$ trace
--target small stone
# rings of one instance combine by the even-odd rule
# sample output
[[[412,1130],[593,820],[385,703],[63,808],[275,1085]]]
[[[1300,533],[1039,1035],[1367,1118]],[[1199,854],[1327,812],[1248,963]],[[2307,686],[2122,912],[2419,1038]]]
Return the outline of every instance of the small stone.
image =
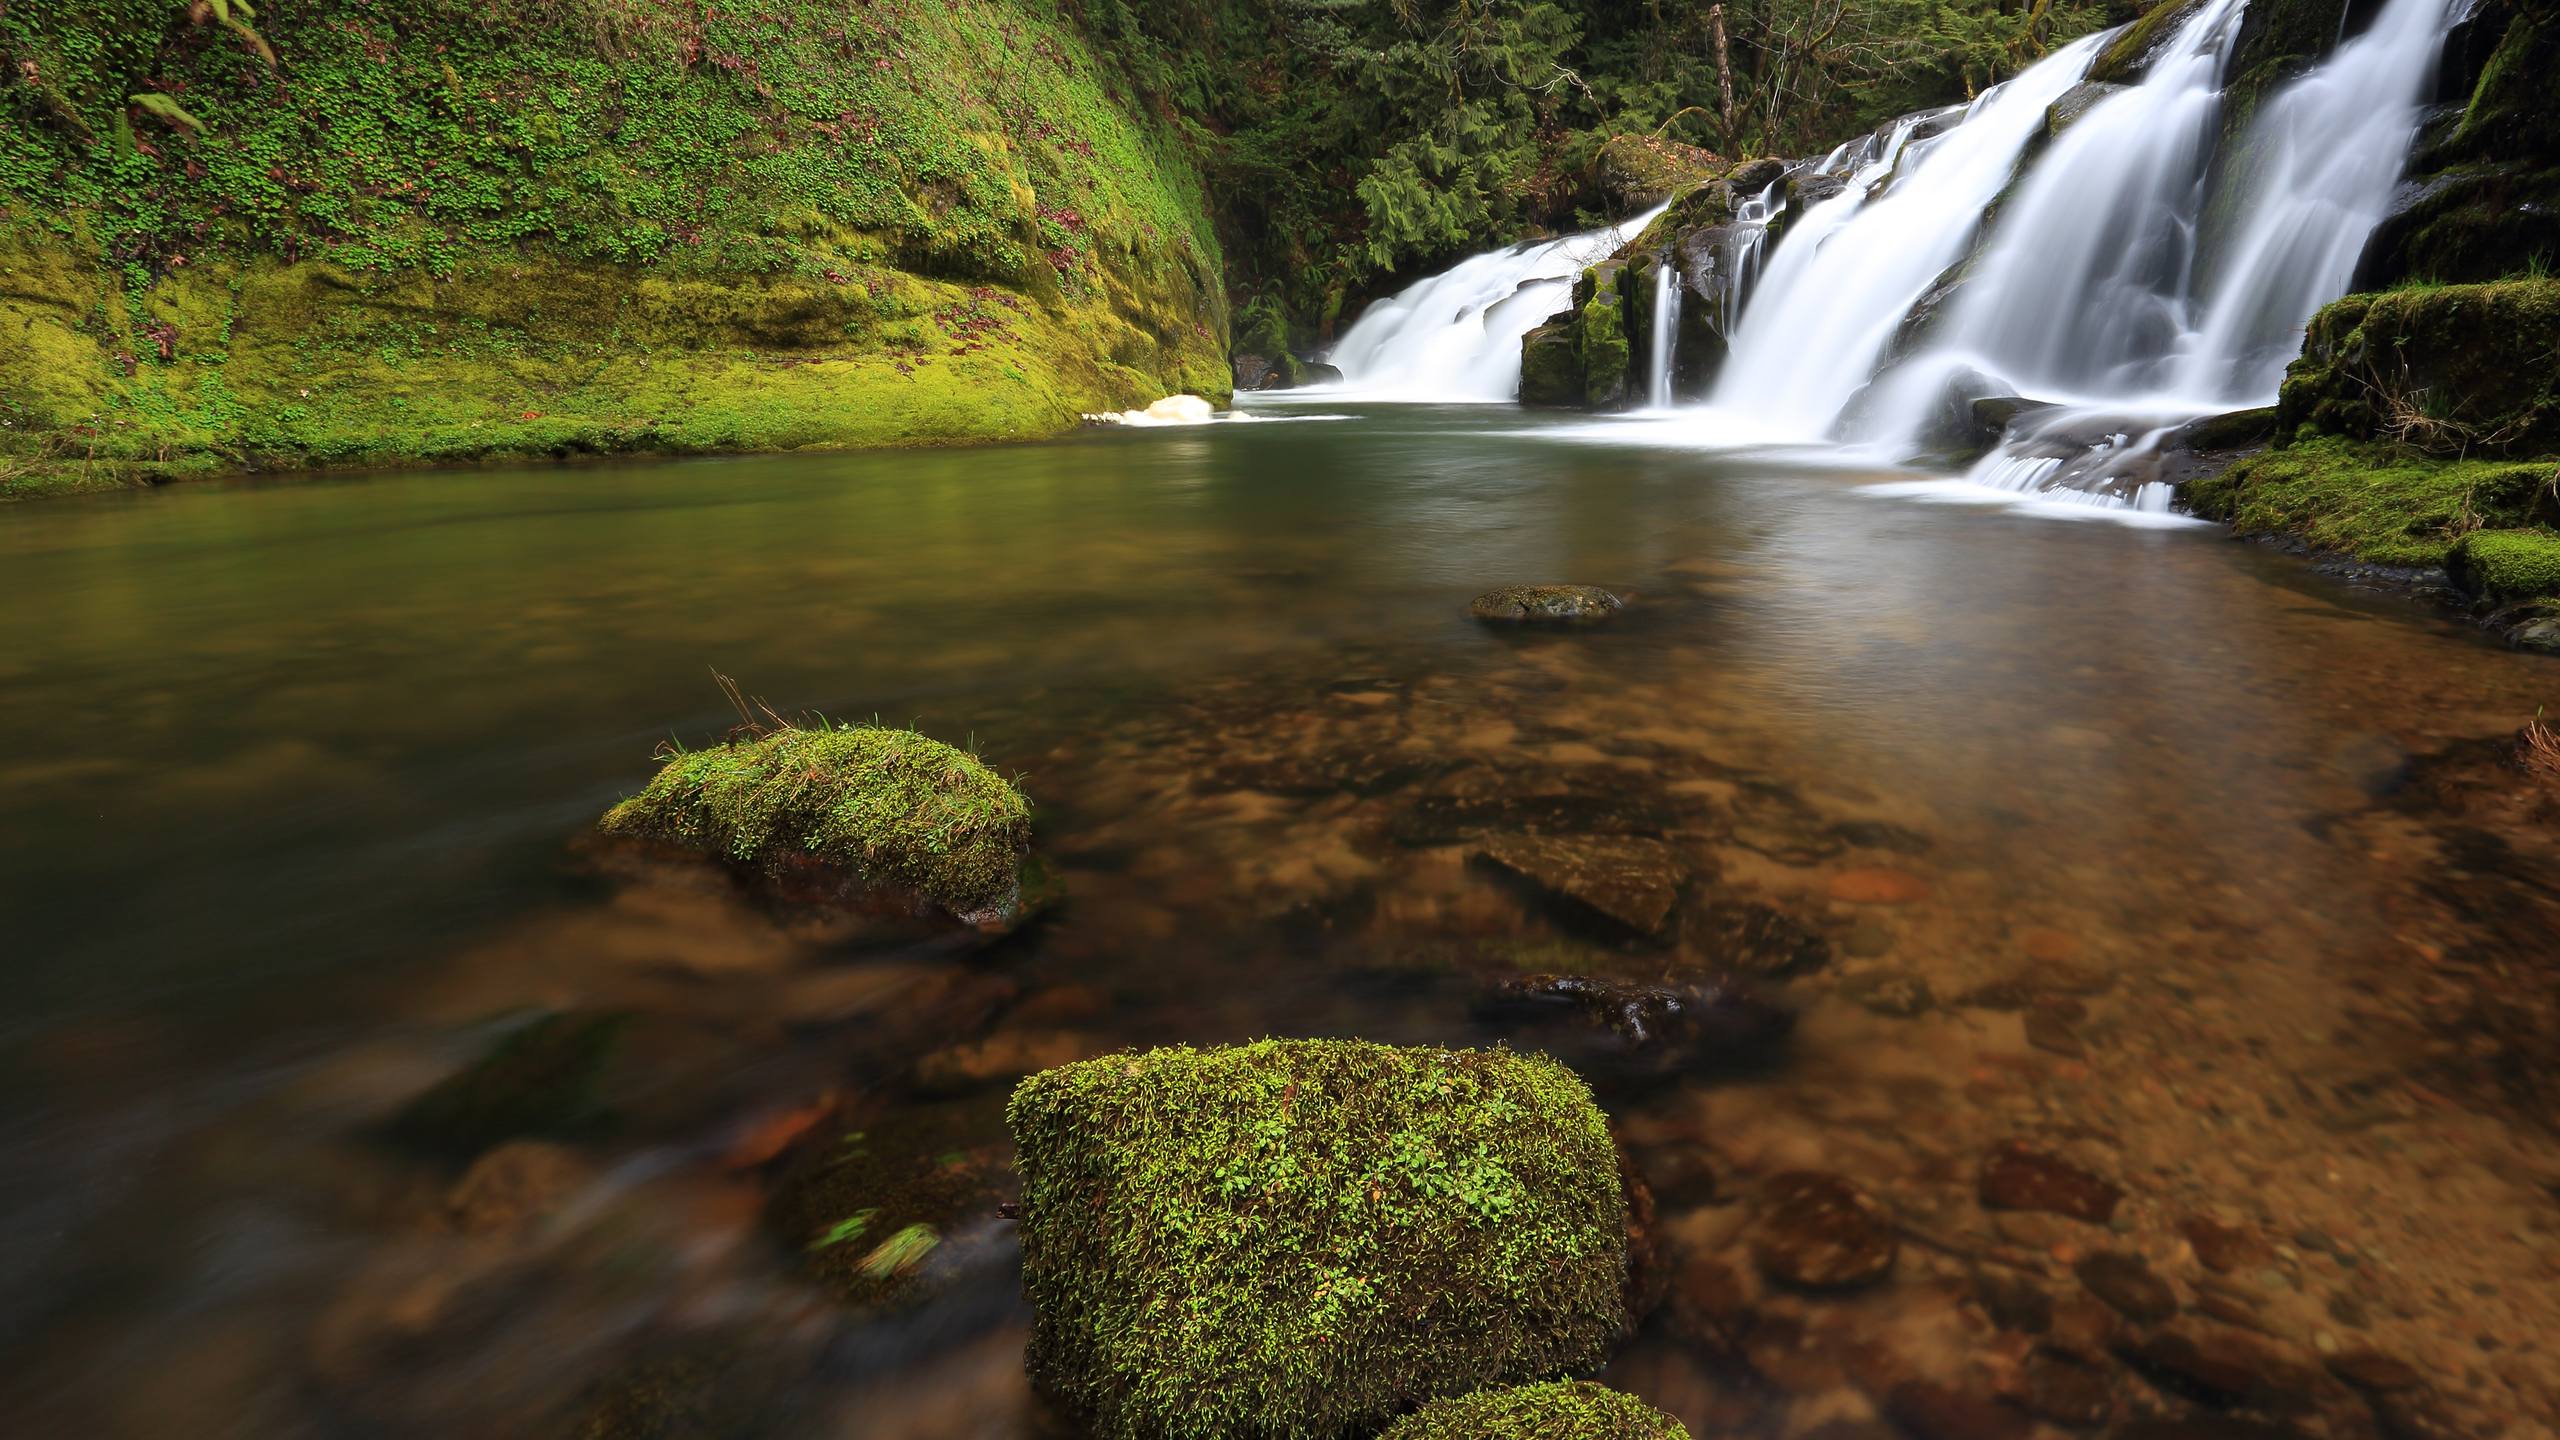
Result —
[[[2062,997],[2039,996],[2030,1004],[2024,1023],[2025,1035],[2030,1045],[2037,1049],[2071,1058],[2085,1058],[2087,1051],[2077,1032],[2077,1025],[2086,1010],[2078,1001]]]
[[[2052,1295],[2032,1278],[2007,1270],[1993,1268],[1981,1271],[1975,1277],[1975,1294],[1994,1324],[2002,1329],[2032,1334],[2043,1334],[2052,1327],[2054,1307]]]
[[[1771,979],[1788,978],[1820,970],[1831,962],[1831,943],[1783,912],[1753,902],[1724,902],[1704,907],[1682,921],[1683,948],[1696,950],[1710,969]]]
[[[1838,872],[1827,882],[1827,892],[1833,900],[1851,904],[1902,905],[1925,899],[1931,892],[1927,882],[1905,871],[1884,867],[1869,867]]]
[[[1539,584],[1506,586],[1478,596],[1470,605],[1470,613],[1478,620],[1501,623],[1548,623],[1587,624],[1607,619],[1625,607],[1622,598],[1606,590],[1584,585]]]
[[[1898,1239],[1881,1206],[1852,1182],[1829,1173],[1798,1171],[1772,1177],[1763,1188],[1762,1213],[1752,1241],[1753,1256],[1764,1273],[1779,1282],[1807,1290],[1837,1290],[1866,1286],[1886,1277],[1898,1256]]]
[[[2124,1194],[2117,1186],[2060,1158],[2036,1150],[2022,1142],[2012,1141],[1996,1145],[1986,1158],[1979,1176],[1979,1198],[1986,1208],[2050,1213],[2098,1224],[2108,1223]]]
[[[2036,928],[2025,931],[2020,937],[2021,948],[2031,959],[2048,964],[2058,964],[2072,959],[2079,953],[2080,943],[2076,938],[2066,933],[2048,928]]]
[[[2074,1271],[2090,1291],[2136,1324],[2157,1324],[2174,1316],[2179,1308],[2175,1290],[2153,1272],[2141,1256],[2106,1251],[2083,1258]]]
[[[1842,982],[1840,992],[1843,997],[1876,1014],[1899,1018],[1912,1018],[1931,1011],[1935,1002],[1928,982],[1916,972],[1898,971],[1872,971],[1849,977]]]
[[[2222,1223],[2198,1214],[2181,1222],[2181,1230],[2195,1250],[2201,1263],[2220,1274],[2263,1264],[2270,1253],[2262,1237],[2255,1231],[2243,1225]]]

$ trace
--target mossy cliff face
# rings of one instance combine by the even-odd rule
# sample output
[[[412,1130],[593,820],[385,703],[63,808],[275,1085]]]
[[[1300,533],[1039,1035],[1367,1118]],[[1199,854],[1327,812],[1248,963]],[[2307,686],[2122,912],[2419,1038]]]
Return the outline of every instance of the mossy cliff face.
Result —
[[[1495,1390],[1434,1402],[1389,1427],[1378,1440],[1689,1440],[1689,1431],[1677,1420],[1628,1395],[1585,1381],[1563,1381]]]
[[[2303,354],[2288,370],[2279,401],[2278,430],[2289,434],[2303,427],[2353,439],[2401,439],[2449,455],[2522,457],[2560,451],[2560,299],[2560,279],[2520,279],[2490,284],[2418,287],[2342,299],[2323,310],[2308,327]]]
[[[2458,107],[2430,128],[2413,159],[2401,206],[2378,228],[2362,264],[2359,284],[2378,288],[2407,280],[2478,281],[2560,266],[2560,108],[2549,99],[2553,76],[2560,73],[2560,4],[2485,0],[2448,44],[2448,81],[2467,86]]]
[[[763,738],[677,754],[640,794],[614,807],[600,822],[605,835],[695,849],[782,880],[922,902],[973,924],[1009,920],[1019,906],[1019,873],[1029,847],[1029,804],[1018,790],[973,756],[908,730],[856,724],[786,729]]]
[[[1037,1074],[1016,1089],[1008,1113],[1024,1185],[1024,1281],[1038,1315],[1029,1361],[1036,1381],[1104,1437],[1331,1437],[1370,1430],[1420,1401],[1595,1368],[1623,1323],[1624,1208],[1608,1126],[1582,1082],[1553,1061],[1506,1052],[1392,1048],[1356,1042],[1274,1041],[1213,1051],[1179,1048],[1107,1057]]]
[[[1134,107],[1131,84],[1047,0],[891,0],[852,9],[796,0],[734,12],[642,0],[479,6],[341,0],[261,9],[272,65],[236,35],[156,0],[77,6],[38,0],[0,13],[0,435],[0,483],[11,492],[248,466],[387,462],[614,449],[709,450],[931,442],[1051,433],[1086,411],[1226,388],[1220,261],[1198,175],[1164,123]],[[171,96],[177,115],[128,102],[141,92]]]

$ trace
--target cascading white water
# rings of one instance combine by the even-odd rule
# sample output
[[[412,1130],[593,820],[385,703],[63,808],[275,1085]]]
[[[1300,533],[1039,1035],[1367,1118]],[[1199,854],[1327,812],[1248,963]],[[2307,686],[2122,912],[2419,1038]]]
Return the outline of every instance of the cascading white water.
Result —
[[[2010,81],[1984,92],[1953,128],[1913,144],[1908,137],[1924,117],[1910,117],[1895,127],[1877,154],[1851,177],[1848,188],[1793,221],[1778,247],[1739,327],[1711,404],[1800,439],[1821,439],[1873,371],[1908,309],[1963,255],[1984,210],[2001,191],[2052,102],[2079,81],[2102,41],[2094,36],[2076,42]]]
[[[1781,206],[1782,179],[1736,204],[1734,221],[1720,241],[1719,257],[1723,281],[1721,313],[1724,330],[1728,337],[1741,320],[1748,299],[1755,289],[1761,258],[1765,250],[1769,224]]]
[[[1682,282],[1674,256],[1666,253],[1655,268],[1653,305],[1650,320],[1648,394],[1648,408],[1665,409],[1674,403],[1674,368],[1677,351],[1677,333],[1680,317]]]
[[[1328,359],[1344,374],[1341,384],[1322,388],[1326,396],[1415,401],[1497,402],[1515,399],[1519,388],[1522,337],[1567,304],[1574,278],[1587,266],[1608,257],[1668,208],[1665,204],[1617,225],[1569,237],[1479,255],[1372,304],[1339,340]]]

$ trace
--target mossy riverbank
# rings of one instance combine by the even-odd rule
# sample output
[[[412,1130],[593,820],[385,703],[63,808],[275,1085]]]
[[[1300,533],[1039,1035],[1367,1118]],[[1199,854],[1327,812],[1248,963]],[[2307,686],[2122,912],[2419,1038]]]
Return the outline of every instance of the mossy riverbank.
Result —
[[[1222,259],[1189,152],[1067,14],[1039,0],[829,7],[795,2],[734,13],[630,3],[461,7],[342,0],[261,16],[271,60],[235,33],[151,0],[99,7],[37,3],[0,14],[0,365],[0,497],[235,471],[629,451],[692,452],[939,443],[1052,435],[1086,412],[1227,387]]]

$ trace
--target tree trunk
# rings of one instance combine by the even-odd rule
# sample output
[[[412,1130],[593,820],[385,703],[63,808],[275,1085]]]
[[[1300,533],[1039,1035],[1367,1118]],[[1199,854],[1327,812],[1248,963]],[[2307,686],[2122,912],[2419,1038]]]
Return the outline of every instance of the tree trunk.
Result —
[[[1735,97],[1729,58],[1729,41],[1722,3],[1710,5],[1707,16],[1712,37],[1719,91],[1719,113],[1722,148],[1729,156],[1735,150]]]

